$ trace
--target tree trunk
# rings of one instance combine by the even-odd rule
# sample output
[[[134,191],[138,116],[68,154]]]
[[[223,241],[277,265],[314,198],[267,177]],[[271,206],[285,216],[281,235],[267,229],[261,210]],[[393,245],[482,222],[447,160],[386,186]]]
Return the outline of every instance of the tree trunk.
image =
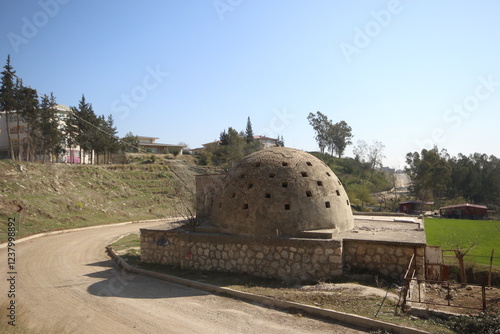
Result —
[[[9,151],[10,157],[12,160],[16,160],[15,159],[14,151],[12,145],[12,141],[10,133],[10,125],[9,118],[10,112],[8,111],[7,110],[5,114],[6,120],[6,127],[8,139]]]
[[[17,149],[18,161],[22,161],[22,147],[20,137],[20,116],[17,112],[16,114],[17,124]]]
[[[459,264],[460,276],[460,280],[463,286],[464,285],[468,282],[467,281],[466,272],[464,262],[464,255],[461,254],[457,254],[456,256]]]

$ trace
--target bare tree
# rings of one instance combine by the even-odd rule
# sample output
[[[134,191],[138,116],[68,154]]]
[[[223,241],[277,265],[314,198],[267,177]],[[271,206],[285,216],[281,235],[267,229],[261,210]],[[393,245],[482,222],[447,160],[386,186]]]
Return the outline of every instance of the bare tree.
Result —
[[[449,237],[446,243],[450,250],[454,252],[456,258],[459,264],[460,278],[461,283],[465,285],[467,281],[464,258],[469,252],[479,244],[481,236],[481,233],[471,237],[466,241],[461,240],[457,235],[457,234],[452,232]]]
[[[385,147],[382,143],[378,141],[374,141],[372,145],[370,147],[369,145],[368,154],[368,161],[370,164],[370,168],[373,174],[375,168],[380,167],[382,167],[382,162],[385,157],[383,153]]]

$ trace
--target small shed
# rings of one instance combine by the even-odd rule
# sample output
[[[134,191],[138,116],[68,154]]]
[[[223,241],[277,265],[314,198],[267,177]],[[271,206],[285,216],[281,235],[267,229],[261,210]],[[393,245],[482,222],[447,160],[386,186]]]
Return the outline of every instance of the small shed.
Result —
[[[441,217],[447,218],[466,219],[474,219],[472,220],[481,219],[488,219],[488,210],[486,206],[471,204],[465,203],[467,204],[462,204],[446,206],[439,209]]]
[[[403,213],[410,214],[417,214],[422,212],[431,210],[431,206],[435,203],[434,202],[422,201],[410,200],[412,201],[407,201],[399,203],[399,211]]]

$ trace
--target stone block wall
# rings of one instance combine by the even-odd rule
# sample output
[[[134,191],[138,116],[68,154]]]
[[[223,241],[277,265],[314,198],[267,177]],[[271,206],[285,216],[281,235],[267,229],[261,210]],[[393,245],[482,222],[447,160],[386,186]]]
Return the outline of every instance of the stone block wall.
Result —
[[[154,263],[176,265],[187,268],[231,272],[246,273],[261,277],[269,277],[287,280],[314,281],[327,279],[342,275],[342,243],[338,240],[252,237],[218,234],[191,233],[183,230],[155,230],[141,229],[141,260],[148,263]]]
[[[410,262],[412,255],[416,252],[417,273],[423,275],[424,271],[425,244],[412,244],[396,242],[356,240],[343,240],[343,259],[345,272],[349,272],[353,269],[366,269],[372,272],[378,272],[384,276],[390,277],[393,279],[401,279],[404,275]]]

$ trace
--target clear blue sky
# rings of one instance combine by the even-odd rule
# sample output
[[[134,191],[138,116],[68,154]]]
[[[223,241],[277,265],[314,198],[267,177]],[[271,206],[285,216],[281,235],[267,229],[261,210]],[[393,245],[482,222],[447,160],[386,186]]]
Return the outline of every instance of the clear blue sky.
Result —
[[[0,3],[0,64],[4,65],[8,53],[18,75],[41,94],[54,93],[59,104],[76,106],[83,93],[97,114],[113,114],[121,137],[129,131],[137,135],[160,137],[159,142],[173,144],[185,142],[193,149],[218,138],[220,132],[230,127],[243,131],[249,115],[255,133],[275,137],[283,134],[286,146],[307,150],[317,150],[314,133],[306,118],[310,112],[320,111],[336,122],[344,120],[353,128],[353,144],[362,139],[370,144],[376,139],[385,145],[385,165],[402,168],[406,153],[433,147],[446,148],[451,155],[479,152],[500,156],[500,42],[500,1],[314,1],[284,0],[280,1],[248,0],[95,1],[59,0],[22,1],[5,0]],[[352,145],[345,153],[352,156]]]

